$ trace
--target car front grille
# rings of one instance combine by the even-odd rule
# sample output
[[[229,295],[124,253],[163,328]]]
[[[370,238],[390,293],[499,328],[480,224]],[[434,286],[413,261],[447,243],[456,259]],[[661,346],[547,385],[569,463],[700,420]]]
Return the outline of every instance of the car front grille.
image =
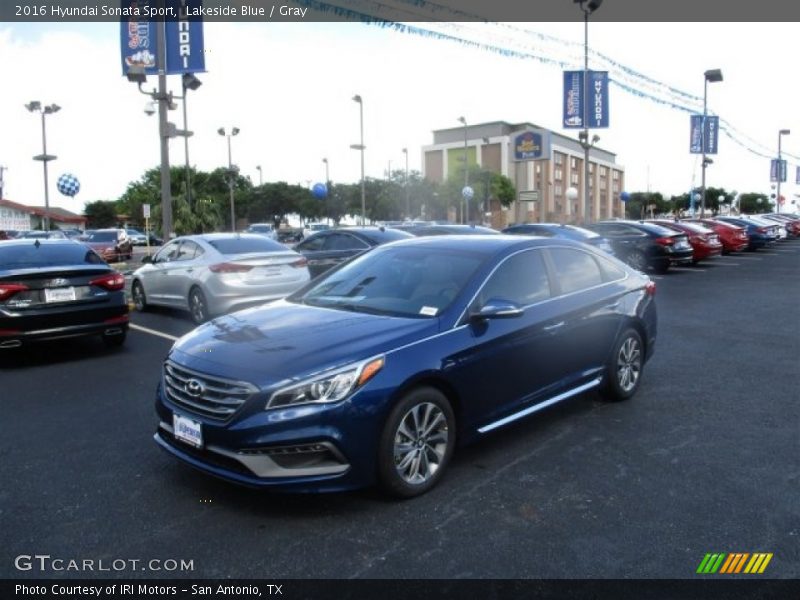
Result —
[[[164,367],[164,389],[169,400],[187,411],[215,420],[224,421],[230,418],[259,388],[249,383],[224,379],[203,374],[178,365],[172,361],[166,361]]]

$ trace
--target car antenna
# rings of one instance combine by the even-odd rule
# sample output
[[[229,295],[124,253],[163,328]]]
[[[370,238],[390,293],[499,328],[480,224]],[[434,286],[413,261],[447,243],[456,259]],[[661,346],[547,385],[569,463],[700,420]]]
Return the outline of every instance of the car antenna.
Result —
[[[34,245],[37,248],[41,245],[39,239],[36,239]]]

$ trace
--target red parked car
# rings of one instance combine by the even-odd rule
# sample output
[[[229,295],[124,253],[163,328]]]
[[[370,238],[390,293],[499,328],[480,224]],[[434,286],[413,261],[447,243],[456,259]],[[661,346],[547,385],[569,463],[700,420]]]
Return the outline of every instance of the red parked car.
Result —
[[[731,223],[709,219],[699,219],[684,219],[683,222],[694,223],[700,224],[716,232],[718,235],[723,247],[722,254],[728,254],[734,252],[740,252],[748,248],[749,242],[749,237],[745,229]]]
[[[693,250],[693,264],[697,264],[701,260],[720,255],[722,254],[723,247],[718,234],[713,230],[700,223],[691,223],[683,221],[677,221],[665,219],[656,219],[651,222],[686,234],[689,242]]]

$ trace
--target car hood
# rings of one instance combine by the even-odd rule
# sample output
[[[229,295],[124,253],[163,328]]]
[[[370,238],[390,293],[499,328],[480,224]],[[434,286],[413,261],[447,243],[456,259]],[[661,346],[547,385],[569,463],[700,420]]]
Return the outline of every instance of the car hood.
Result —
[[[273,304],[237,312],[213,320],[197,328],[177,341],[169,356],[183,366],[209,375],[251,382],[263,388],[280,382],[298,380],[317,372],[341,366],[379,354],[437,333],[439,329],[439,318],[410,319],[382,316],[299,305],[280,300]]]

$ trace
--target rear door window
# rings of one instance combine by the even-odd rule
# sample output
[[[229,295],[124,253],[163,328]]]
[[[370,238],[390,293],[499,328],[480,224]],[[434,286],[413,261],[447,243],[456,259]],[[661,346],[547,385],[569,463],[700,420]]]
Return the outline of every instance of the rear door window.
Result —
[[[604,284],[604,275],[594,257],[587,252],[570,248],[550,248],[549,252],[554,268],[561,294],[567,294]]]

